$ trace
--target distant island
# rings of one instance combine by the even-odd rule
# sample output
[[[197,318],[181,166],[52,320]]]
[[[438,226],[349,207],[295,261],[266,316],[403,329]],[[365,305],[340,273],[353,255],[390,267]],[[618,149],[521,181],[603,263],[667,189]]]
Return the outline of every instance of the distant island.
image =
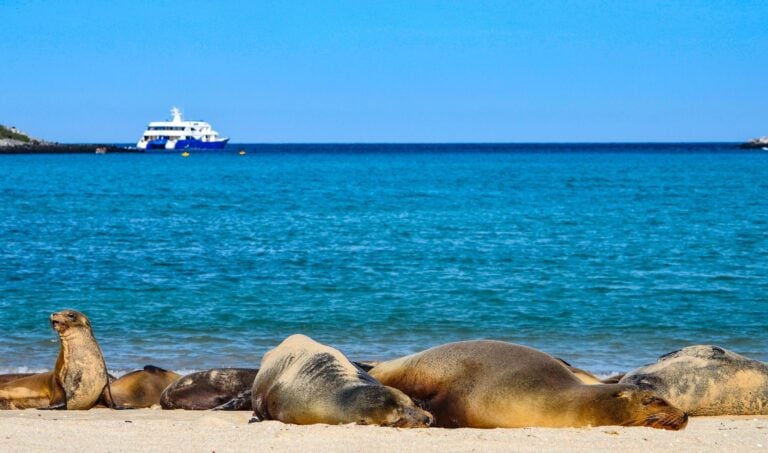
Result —
[[[764,137],[755,138],[747,142],[740,145],[741,148],[749,149],[760,148],[768,148],[768,136],[762,136]]]
[[[8,126],[0,125],[0,154],[40,154],[63,153],[73,154],[74,153],[96,153],[100,154],[111,153],[139,152],[139,150],[125,148],[109,144],[62,144],[43,140],[29,135],[12,126]]]

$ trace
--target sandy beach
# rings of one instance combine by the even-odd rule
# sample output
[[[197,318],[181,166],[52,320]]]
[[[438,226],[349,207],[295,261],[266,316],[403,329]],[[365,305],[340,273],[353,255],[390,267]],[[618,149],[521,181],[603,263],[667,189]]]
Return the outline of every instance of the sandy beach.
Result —
[[[53,412],[32,410],[0,412],[0,450],[7,452],[50,451],[67,452],[98,451],[184,451],[201,452],[258,451],[420,451],[607,451],[640,452],[669,450],[678,451],[768,451],[768,417],[710,417],[692,418],[684,431],[674,432],[644,428],[605,427],[575,429],[546,429],[540,428],[480,430],[476,429],[404,429],[349,425],[337,426],[322,425],[302,426],[288,425],[278,422],[248,423],[250,412],[222,412],[164,411],[153,409],[122,411],[95,409],[88,411]]]

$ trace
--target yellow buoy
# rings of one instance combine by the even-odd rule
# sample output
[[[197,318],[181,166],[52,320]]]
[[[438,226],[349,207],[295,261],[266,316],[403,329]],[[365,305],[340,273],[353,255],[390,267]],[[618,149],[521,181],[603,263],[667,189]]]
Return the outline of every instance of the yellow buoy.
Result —
[[[239,153],[239,155],[244,155],[246,154],[245,150],[240,150]]]
[[[188,157],[190,156],[189,152],[186,152],[186,151],[182,153],[181,156],[184,157]]]

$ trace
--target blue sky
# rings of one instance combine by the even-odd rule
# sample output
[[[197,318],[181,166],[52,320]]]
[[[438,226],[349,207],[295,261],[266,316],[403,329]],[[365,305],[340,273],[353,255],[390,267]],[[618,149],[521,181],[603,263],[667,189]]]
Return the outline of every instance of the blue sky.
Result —
[[[165,119],[172,104],[181,107],[189,119],[204,119],[235,142],[461,142],[624,141],[739,141],[768,133],[768,2],[764,1],[346,1],[67,1],[63,2],[0,0],[0,124],[14,125],[34,135],[63,142],[136,141],[149,120]]]

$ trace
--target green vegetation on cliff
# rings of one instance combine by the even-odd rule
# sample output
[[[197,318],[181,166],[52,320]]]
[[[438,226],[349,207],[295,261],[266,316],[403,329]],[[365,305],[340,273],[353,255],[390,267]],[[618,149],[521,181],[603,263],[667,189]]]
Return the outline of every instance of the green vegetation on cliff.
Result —
[[[0,139],[8,139],[15,140],[27,143],[31,141],[30,137],[26,135],[19,133],[11,128],[8,128],[4,126],[0,125]]]

